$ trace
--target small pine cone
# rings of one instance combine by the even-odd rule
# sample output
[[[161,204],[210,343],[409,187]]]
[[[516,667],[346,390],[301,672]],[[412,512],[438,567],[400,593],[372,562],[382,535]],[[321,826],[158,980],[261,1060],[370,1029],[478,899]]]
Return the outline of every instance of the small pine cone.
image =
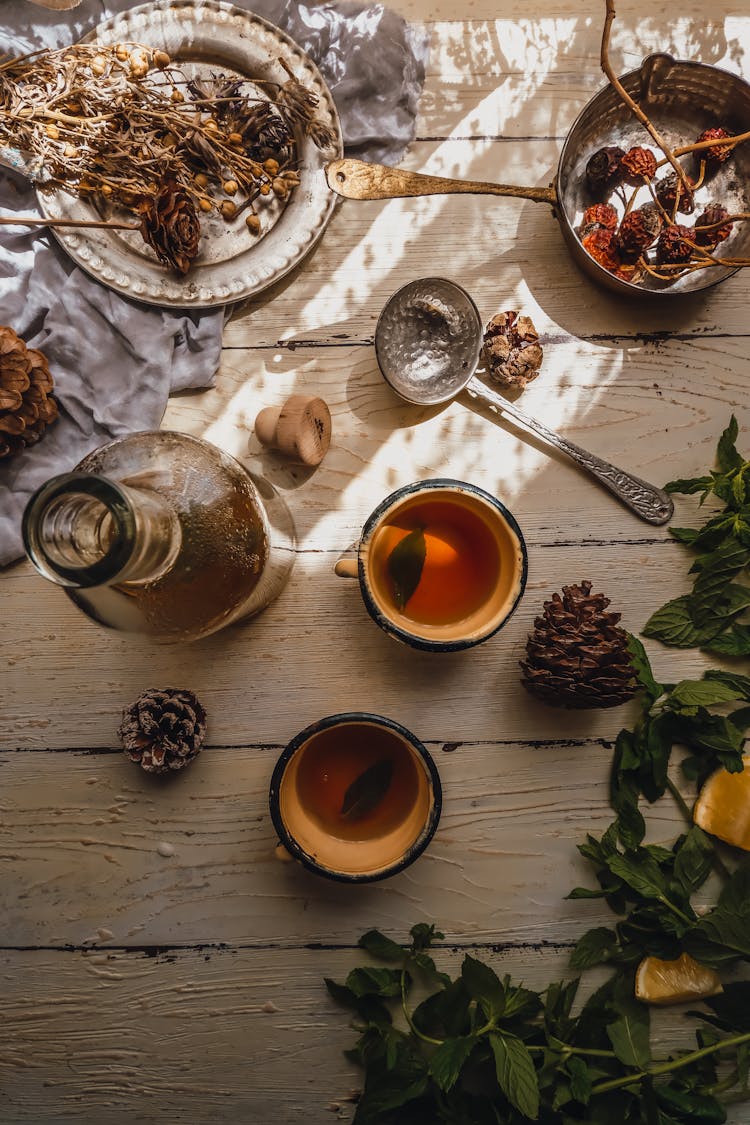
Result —
[[[601,229],[588,235],[582,240],[582,244],[586,251],[597,263],[610,272],[615,272],[621,265],[620,255],[617,246],[617,238],[614,232],[610,230]]]
[[[538,376],[543,358],[543,350],[539,342],[538,334],[530,318],[512,311],[496,314],[487,324],[484,333],[484,358],[488,374],[501,385],[523,390],[527,384]]]
[[[40,440],[46,429],[58,416],[57,404],[51,396],[53,382],[46,357],[36,349],[28,349],[25,343],[12,328],[2,326],[0,330],[0,459],[11,456]]]
[[[613,188],[623,180],[622,159],[625,155],[624,150],[616,146],[607,146],[594,153],[587,162],[585,175],[589,190],[594,196],[601,195]]]
[[[522,682],[529,692],[550,705],[579,709],[599,708],[616,706],[636,695],[637,683],[628,648],[628,633],[618,625],[621,615],[605,611],[611,601],[602,594],[591,594],[591,582],[584,581],[577,585],[563,587],[562,597],[557,592],[544,605],[543,616],[536,618],[533,631],[527,641],[525,660],[520,662],[523,671]]]
[[[643,181],[652,179],[656,173],[657,165],[656,157],[652,150],[639,146],[630,149],[622,158],[622,164],[628,182],[634,185],[641,185]]]
[[[709,204],[702,214],[697,217],[694,230],[694,241],[700,246],[712,249],[728,238],[732,232],[733,222],[723,222],[729,217],[729,212],[721,204]],[[718,222],[721,226],[715,226]]]
[[[197,756],[204,742],[206,730],[206,713],[194,694],[187,689],[147,689],[123,714],[123,720],[118,732],[126,755],[149,773],[167,773],[181,769]]]
[[[582,226],[587,226],[591,224],[597,224],[606,229],[615,230],[618,223],[618,219],[616,209],[609,204],[597,203],[587,209],[584,214]]]
[[[636,258],[653,243],[661,230],[662,222],[658,210],[652,205],[646,205],[642,208],[631,212],[623,218],[617,237],[618,248],[623,258]]]
[[[664,228],[657,243],[656,257],[659,264],[683,264],[689,262],[693,254],[693,250],[686,240],[693,240],[693,230],[681,224],[672,224]]]
[[[732,151],[735,146],[730,144],[712,146],[707,149],[695,152],[694,156],[698,161],[705,160],[709,167],[715,170],[729,159]],[[718,140],[730,137],[730,133],[722,127],[713,127],[703,131],[696,139],[696,144],[711,140]]]
[[[658,181],[655,187],[656,196],[664,209],[671,215],[676,212],[687,215],[692,214],[695,207],[693,191],[687,192],[678,177],[676,171],[672,172]],[[689,184],[694,182],[687,177]]]

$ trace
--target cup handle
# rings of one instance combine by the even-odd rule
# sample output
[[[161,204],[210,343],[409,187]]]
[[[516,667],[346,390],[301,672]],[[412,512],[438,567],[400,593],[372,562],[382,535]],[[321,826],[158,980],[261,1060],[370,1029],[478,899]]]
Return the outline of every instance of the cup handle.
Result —
[[[352,557],[342,556],[336,563],[334,567],[334,572],[337,576],[347,578],[358,578],[358,561],[356,557]]]

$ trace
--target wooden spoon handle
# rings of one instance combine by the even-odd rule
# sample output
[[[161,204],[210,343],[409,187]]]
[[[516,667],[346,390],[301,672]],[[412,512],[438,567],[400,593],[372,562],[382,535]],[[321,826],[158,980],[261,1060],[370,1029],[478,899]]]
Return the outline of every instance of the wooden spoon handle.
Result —
[[[326,164],[326,176],[329,187],[344,198],[370,200],[457,193],[480,194],[526,198],[535,202],[555,204],[557,197],[554,185],[547,188],[536,188],[432,176],[344,157]]]

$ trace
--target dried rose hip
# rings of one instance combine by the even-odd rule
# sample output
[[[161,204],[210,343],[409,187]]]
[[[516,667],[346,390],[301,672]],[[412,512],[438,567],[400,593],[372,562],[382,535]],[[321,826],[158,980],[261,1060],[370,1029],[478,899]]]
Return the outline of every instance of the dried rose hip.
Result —
[[[700,150],[694,154],[698,161],[704,160],[715,169],[728,160],[734,147],[730,144],[712,146],[705,150]],[[710,140],[718,140],[730,137],[730,133],[722,127],[713,127],[703,131],[696,139],[696,143],[701,143]]]
[[[695,206],[694,197],[692,191],[688,192],[680,181],[676,172],[672,172],[657,182],[655,187],[656,197],[667,212],[673,215],[675,211],[687,215],[692,214]],[[688,182],[692,185],[693,181],[687,176]]]
[[[597,224],[603,228],[612,230],[616,229],[618,221],[617,213],[614,207],[609,204],[597,203],[587,209],[584,214],[583,219],[583,226],[587,226],[590,224]]]
[[[592,233],[583,239],[582,244],[588,253],[597,263],[610,272],[617,270],[621,264],[615,233],[610,230],[602,229]]]
[[[693,251],[687,240],[692,240],[693,232],[690,228],[679,224],[670,224],[665,228],[660,236],[657,245],[656,256],[658,264],[682,264],[690,261]]]
[[[612,188],[623,180],[623,172],[621,163],[625,151],[616,146],[607,146],[594,153],[587,162],[586,169],[586,180],[590,192],[595,195],[600,195]]]
[[[729,237],[732,232],[733,222],[725,222],[729,215],[728,210],[719,204],[711,204],[696,218],[694,233],[694,240],[698,245],[712,249]]]
[[[643,207],[630,213],[623,218],[617,236],[619,251],[624,258],[636,258],[654,242],[662,229],[662,220],[657,208],[652,204],[648,204]]]
[[[656,157],[652,150],[639,146],[630,149],[622,158],[622,163],[628,182],[634,185],[639,185],[645,180],[651,180],[656,173],[657,163]]]

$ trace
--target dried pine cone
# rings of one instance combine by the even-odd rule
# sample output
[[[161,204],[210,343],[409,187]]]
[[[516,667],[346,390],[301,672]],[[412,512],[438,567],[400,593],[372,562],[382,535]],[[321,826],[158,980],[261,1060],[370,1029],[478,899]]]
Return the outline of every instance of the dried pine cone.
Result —
[[[657,164],[656,157],[652,150],[641,146],[634,146],[623,157],[621,162],[628,181],[634,185],[640,185],[643,181],[652,179],[656,172]]]
[[[538,376],[543,357],[543,350],[533,323],[529,317],[508,311],[496,315],[487,323],[484,334],[484,357],[488,374],[502,386],[524,389],[528,382]]]
[[[137,209],[141,215],[141,234],[145,241],[155,252],[158,259],[181,275],[187,274],[198,253],[200,232],[200,224],[194,204],[187,192],[173,180],[166,180],[154,196],[144,198]]]
[[[712,249],[728,238],[732,232],[733,222],[723,222],[728,218],[729,212],[721,204],[710,204],[696,220],[694,231],[694,241],[700,246]],[[715,226],[718,222],[721,226]]]
[[[693,240],[693,230],[681,224],[672,224],[665,227],[660,236],[657,245],[656,256],[658,264],[681,264],[689,262],[693,252],[691,247],[686,240]]]
[[[53,382],[46,357],[37,349],[28,349],[25,343],[12,328],[3,325],[0,329],[0,459],[10,456],[39,441],[47,428],[58,416],[57,404],[50,394],[53,388]]]
[[[660,232],[663,224],[658,209],[652,204],[647,204],[642,208],[631,212],[623,218],[617,237],[618,249],[624,258],[636,258],[654,242]]]
[[[735,145],[730,144],[712,146],[705,150],[700,150],[693,154],[698,161],[704,160],[714,170],[728,160]],[[722,127],[713,127],[703,131],[696,139],[696,144],[711,140],[718,140],[730,137],[730,133]]]
[[[588,208],[585,212],[583,218],[583,226],[587,226],[591,224],[596,224],[606,229],[615,230],[617,226],[618,220],[617,213],[614,207],[609,204],[598,203]]]
[[[118,732],[126,755],[149,773],[166,773],[183,768],[198,755],[204,742],[206,730],[206,712],[190,690],[167,688],[146,690],[123,714],[123,720]]]
[[[587,252],[597,263],[610,272],[617,270],[621,264],[616,235],[612,230],[600,229],[583,238],[582,243]]]
[[[623,173],[621,162],[625,154],[623,150],[616,146],[607,146],[594,153],[587,162],[586,169],[586,179],[589,190],[594,195],[602,195],[622,181]]]
[[[618,625],[621,615],[605,611],[611,601],[602,594],[591,595],[591,582],[583,581],[580,585],[564,586],[562,596],[556,592],[544,605],[544,615],[535,619],[534,630],[527,640],[525,661],[521,661],[523,685],[534,695],[551,705],[582,709],[616,706],[631,698],[638,688],[628,648],[628,633]]]
[[[671,173],[659,180],[655,186],[656,196],[664,209],[671,215],[677,212],[688,215],[693,213],[695,205],[693,191],[687,193],[676,172],[672,171]],[[687,177],[689,184],[694,181]]]

